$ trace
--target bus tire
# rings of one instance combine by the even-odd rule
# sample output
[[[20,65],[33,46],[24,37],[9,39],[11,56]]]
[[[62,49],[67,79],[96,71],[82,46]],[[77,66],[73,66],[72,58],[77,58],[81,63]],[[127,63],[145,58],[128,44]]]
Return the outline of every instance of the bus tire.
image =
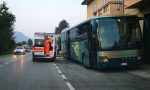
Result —
[[[87,69],[91,69],[91,67],[83,63],[84,67]]]
[[[90,69],[92,67],[87,65],[86,65],[84,61],[84,53],[82,56],[82,62],[83,66],[87,69]]]

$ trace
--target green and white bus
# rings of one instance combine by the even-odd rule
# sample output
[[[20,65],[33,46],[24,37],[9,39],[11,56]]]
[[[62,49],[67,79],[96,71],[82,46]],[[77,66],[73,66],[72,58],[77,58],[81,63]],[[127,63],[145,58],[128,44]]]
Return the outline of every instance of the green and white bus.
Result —
[[[108,68],[114,67],[131,66],[137,66],[142,64],[143,62],[142,55],[143,47],[141,30],[139,22],[141,20],[140,18],[136,16],[124,15],[120,15],[118,16],[101,16],[92,18],[85,21],[71,28],[68,28],[62,31],[61,36],[61,38],[62,44],[61,44],[63,55],[68,59],[74,60],[83,63],[84,66],[87,67]]]

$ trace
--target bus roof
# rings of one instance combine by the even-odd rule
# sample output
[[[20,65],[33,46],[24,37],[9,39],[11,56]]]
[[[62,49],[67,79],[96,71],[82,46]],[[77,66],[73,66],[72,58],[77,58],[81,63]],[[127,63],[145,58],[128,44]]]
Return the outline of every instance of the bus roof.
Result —
[[[78,26],[92,20],[102,18],[109,18],[122,17],[139,17],[135,15],[131,15],[125,14],[123,15],[105,15],[93,17],[82,22],[72,27],[64,29],[61,33],[65,32]]]

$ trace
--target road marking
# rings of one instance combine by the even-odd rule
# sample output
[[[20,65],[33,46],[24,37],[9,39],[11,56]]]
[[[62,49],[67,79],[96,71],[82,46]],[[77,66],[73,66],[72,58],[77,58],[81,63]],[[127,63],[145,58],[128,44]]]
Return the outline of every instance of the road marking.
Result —
[[[0,65],[1,68],[3,65]]]
[[[28,54],[24,55],[25,57],[29,55],[30,55],[32,54]]]
[[[63,74],[62,73],[59,69],[58,72],[59,74]]]
[[[61,74],[62,77],[65,81],[67,79],[65,75]]]
[[[68,82],[66,77],[59,68],[56,64],[56,63],[53,64],[57,67],[55,68],[58,69],[58,73],[59,73],[66,83],[69,89],[71,90],[75,90],[75,89],[72,85],[72,84]]]
[[[11,62],[5,62],[7,63],[3,63],[5,64],[9,64]]]
[[[66,83],[70,90],[75,90],[75,88],[70,84],[72,83],[67,82]]]
[[[56,63],[53,64],[56,66]]]
[[[56,69],[59,69],[58,65],[57,67],[56,65]]]

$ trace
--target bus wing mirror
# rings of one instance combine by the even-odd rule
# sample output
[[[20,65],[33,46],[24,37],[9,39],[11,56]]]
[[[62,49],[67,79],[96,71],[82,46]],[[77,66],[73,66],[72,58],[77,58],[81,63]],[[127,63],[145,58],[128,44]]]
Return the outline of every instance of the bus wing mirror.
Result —
[[[96,33],[97,29],[97,24],[95,20],[93,20],[91,21],[92,27],[93,34],[94,33]]]

